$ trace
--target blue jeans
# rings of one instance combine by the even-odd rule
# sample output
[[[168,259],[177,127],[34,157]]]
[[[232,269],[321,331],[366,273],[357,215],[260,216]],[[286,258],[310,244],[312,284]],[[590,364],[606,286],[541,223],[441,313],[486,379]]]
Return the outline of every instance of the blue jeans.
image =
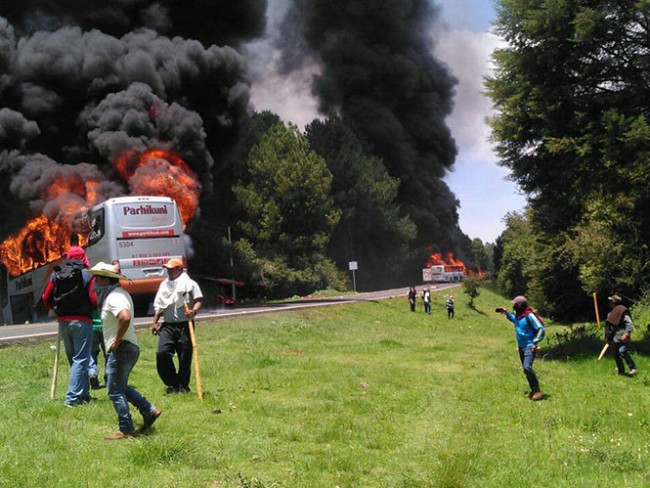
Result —
[[[529,346],[524,349],[519,348],[519,353],[521,362],[532,393],[540,391],[539,382],[535,373],[533,369],[534,353],[531,346]]]
[[[91,352],[93,328],[91,322],[73,321],[59,321],[59,333],[64,345],[67,358],[70,365],[70,375],[67,392],[65,398],[65,403],[69,405],[75,405],[80,404],[89,399],[89,389],[88,370]]]
[[[135,431],[128,403],[132,403],[146,420],[156,408],[136,390],[128,385],[128,378],[140,355],[139,346],[124,340],[117,349],[112,351],[108,354],[106,366],[108,395],[112,402],[118,417],[119,430],[124,433],[131,434]]]
[[[631,356],[625,343],[614,343],[614,357],[617,368],[619,374],[625,374],[625,370],[623,360],[627,364],[630,370],[636,369],[635,363]]]
[[[426,315],[431,313],[431,306],[430,302],[425,302],[424,305]]]

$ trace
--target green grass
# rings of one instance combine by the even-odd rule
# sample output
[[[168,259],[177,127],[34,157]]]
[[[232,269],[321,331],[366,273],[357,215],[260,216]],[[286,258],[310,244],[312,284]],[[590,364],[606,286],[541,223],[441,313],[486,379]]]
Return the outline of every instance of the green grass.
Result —
[[[105,390],[95,391],[98,401],[71,410],[62,406],[68,371],[67,363],[61,366],[56,401],[48,399],[54,353],[49,343],[0,349],[0,425],[0,487],[70,486],[241,487],[518,487],[649,487],[650,412],[647,340],[636,334],[638,378],[617,377],[611,357],[595,362],[601,343],[588,323],[586,331],[548,323],[542,358],[534,363],[547,399],[533,403],[522,396],[527,387],[519,362],[511,324],[492,310],[508,301],[484,288],[471,310],[458,292],[455,320],[447,320],[443,296],[434,294],[433,314],[411,313],[404,298],[263,315],[198,324],[197,334],[205,401],[199,402],[194,394],[167,396],[155,370],[155,337],[140,332],[141,357],[131,377],[133,385],[164,412],[150,433],[132,440],[108,442],[102,436],[117,429],[117,420]],[[137,428],[142,418],[133,410]]]

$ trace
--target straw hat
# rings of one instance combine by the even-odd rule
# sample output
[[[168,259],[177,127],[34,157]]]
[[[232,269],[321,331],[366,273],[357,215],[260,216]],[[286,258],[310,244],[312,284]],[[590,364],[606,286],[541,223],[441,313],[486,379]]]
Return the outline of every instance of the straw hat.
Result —
[[[128,280],[128,278],[120,273],[120,268],[116,265],[108,264],[104,262],[99,262],[87,271],[91,274],[111,278],[115,278],[119,279]]]

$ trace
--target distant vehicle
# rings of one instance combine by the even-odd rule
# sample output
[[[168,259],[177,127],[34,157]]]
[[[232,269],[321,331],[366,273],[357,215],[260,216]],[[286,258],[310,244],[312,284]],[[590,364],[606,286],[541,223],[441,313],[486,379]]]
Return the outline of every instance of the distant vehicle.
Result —
[[[428,282],[459,282],[465,280],[465,269],[463,266],[443,265],[434,265],[427,268],[423,268],[422,272],[423,276],[423,281]]]
[[[160,283],[166,276],[162,265],[171,258],[179,258],[186,264],[186,255],[181,217],[176,202],[169,197],[139,196],[131,196],[109,199],[91,208],[83,218],[88,220],[89,233],[85,250],[91,265],[101,261],[119,265],[121,273],[130,279],[122,282],[122,286],[132,295],[137,313],[142,314],[147,312]],[[0,294],[4,323],[22,323],[46,318],[48,314],[40,299],[55,266],[63,262],[64,257],[13,278],[3,267],[2,283],[7,283]]]

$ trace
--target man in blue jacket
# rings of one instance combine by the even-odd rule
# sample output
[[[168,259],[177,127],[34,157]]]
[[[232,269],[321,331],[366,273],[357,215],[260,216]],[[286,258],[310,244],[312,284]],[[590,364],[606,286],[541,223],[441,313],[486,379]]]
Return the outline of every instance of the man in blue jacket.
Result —
[[[541,392],[538,379],[533,369],[533,364],[536,350],[538,349],[538,343],[544,338],[545,332],[544,326],[542,322],[528,305],[526,296],[517,296],[512,301],[512,305],[514,309],[514,313],[508,312],[504,307],[497,310],[502,313],[514,324],[520,359],[531,390],[531,391],[525,395],[534,401],[542,400],[544,394]]]

